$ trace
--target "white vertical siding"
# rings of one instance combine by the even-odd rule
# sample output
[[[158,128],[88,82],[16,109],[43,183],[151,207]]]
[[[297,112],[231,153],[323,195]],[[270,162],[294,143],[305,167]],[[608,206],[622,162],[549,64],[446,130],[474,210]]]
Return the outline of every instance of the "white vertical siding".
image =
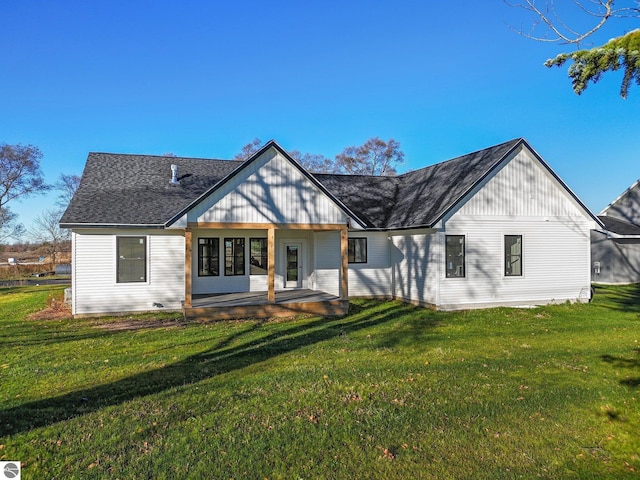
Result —
[[[351,263],[348,265],[349,275],[349,296],[369,296],[392,297],[393,293],[390,262],[390,242],[388,233],[384,232],[369,232],[365,233],[349,232],[349,238],[367,238],[367,263]]]
[[[640,224],[640,180],[639,180],[603,210],[602,214],[610,216],[636,224]]]
[[[341,266],[340,245],[340,231],[331,231],[329,232],[316,232],[314,253],[315,261],[315,289],[323,291],[338,296],[340,295],[340,270]]]
[[[325,194],[284,157],[274,149],[270,149],[252,163],[189,213],[189,221],[208,222],[230,222],[261,223],[346,224],[348,219],[344,212]]]
[[[402,234],[393,234],[392,243],[391,261],[393,265],[394,296],[403,300],[421,304],[437,304],[437,276],[439,257],[439,253],[436,235],[430,231],[426,233]]]
[[[154,304],[161,304],[163,309],[179,309],[184,298],[184,237],[177,232],[172,234],[134,230],[122,230],[117,235],[147,236],[147,283],[116,283],[116,234],[106,231],[75,231],[74,236],[73,297],[74,314],[86,314],[153,310],[158,308]]]
[[[574,200],[549,173],[527,150],[522,150],[495,175],[489,179],[475,195],[458,210],[459,215],[480,216],[490,215],[497,216],[570,216],[582,217],[583,213]]]

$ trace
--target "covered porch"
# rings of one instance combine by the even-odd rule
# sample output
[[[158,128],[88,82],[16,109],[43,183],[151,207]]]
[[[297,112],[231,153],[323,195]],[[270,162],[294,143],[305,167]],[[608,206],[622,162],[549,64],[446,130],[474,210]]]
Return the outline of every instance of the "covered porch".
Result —
[[[185,232],[185,290],[184,313],[186,318],[216,320],[242,318],[286,317],[301,314],[332,316],[345,315],[348,310],[348,232],[346,224],[274,224],[190,222]],[[215,263],[222,266],[210,276],[203,275],[202,248],[216,238],[214,250],[220,255]],[[254,252],[254,245],[263,245],[262,257]],[[232,240],[235,250],[231,255],[227,252]],[[296,281],[291,281],[290,275],[295,275]]]

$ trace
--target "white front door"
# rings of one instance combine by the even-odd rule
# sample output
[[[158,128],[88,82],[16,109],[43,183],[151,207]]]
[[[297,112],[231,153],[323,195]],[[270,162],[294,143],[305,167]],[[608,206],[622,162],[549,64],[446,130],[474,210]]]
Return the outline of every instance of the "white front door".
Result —
[[[284,245],[285,271],[285,288],[302,288],[303,267],[302,260],[303,262],[302,242],[286,242]]]

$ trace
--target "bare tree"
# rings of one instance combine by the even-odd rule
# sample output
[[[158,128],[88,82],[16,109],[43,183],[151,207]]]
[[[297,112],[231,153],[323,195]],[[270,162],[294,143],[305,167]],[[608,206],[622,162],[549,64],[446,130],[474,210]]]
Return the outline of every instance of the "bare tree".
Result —
[[[404,154],[401,150],[399,142],[393,139],[385,141],[377,137],[369,138],[362,146],[354,146],[346,148],[332,160],[322,155],[316,154],[303,153],[298,150],[289,151],[290,156],[307,170],[316,173],[341,173],[388,176],[396,174],[396,166],[403,162]],[[234,157],[235,160],[245,160],[256,153],[262,144],[257,137],[254,141],[244,146],[241,152]]]
[[[524,0],[517,2],[503,0],[510,6],[522,9],[532,14],[534,18],[530,29],[526,31],[524,29],[514,30],[525,37],[544,42],[581,45],[589,37],[598,31],[608,22],[614,19],[627,18],[640,18],[640,1],[590,0],[576,0],[561,2],[565,8],[567,4],[572,3],[574,11],[591,24],[587,27],[579,29],[568,24],[563,15],[559,13],[554,0],[537,1],[533,0]]]
[[[404,154],[400,148],[400,143],[394,139],[390,139],[386,142],[378,137],[372,137],[360,146],[351,146],[344,149],[343,152],[337,155],[335,163],[338,171],[344,172],[350,174],[385,176],[392,176],[396,174],[396,166],[403,162]]]
[[[0,244],[5,244],[10,239],[17,239],[24,235],[26,230],[22,224],[17,221],[17,215],[7,209],[0,208]]]
[[[304,154],[297,150],[293,150],[288,153],[308,171],[316,173],[336,173],[336,166],[334,161],[322,155],[305,153]]]
[[[4,207],[9,202],[17,198],[30,196],[36,194],[43,193],[52,188],[45,181],[40,166],[40,161],[42,157],[42,153],[37,147],[30,145],[25,146],[21,145],[9,145],[5,143],[0,145],[0,207]]]
[[[586,40],[613,20],[627,18],[640,18],[640,0],[572,0],[573,9],[587,20],[588,26],[580,29],[570,25],[564,20],[564,16],[558,12],[554,0],[537,1],[533,0],[524,0],[516,2],[504,0],[510,6],[523,9],[533,16],[532,27],[527,31],[522,29],[516,30],[519,34],[537,41],[561,44],[571,44],[580,47]],[[579,95],[585,90],[590,83],[597,83],[605,72],[623,70],[624,74],[619,94],[626,99],[632,81],[640,86],[640,29],[636,29],[609,40],[606,44],[589,49],[582,49],[568,53],[562,53],[544,63],[546,67],[561,66],[568,62],[572,62],[568,70],[568,75],[572,82],[574,92]]]
[[[29,233],[30,237],[36,242],[41,244],[46,254],[50,257],[53,264],[55,265],[57,261],[57,257],[64,243],[69,241],[70,235],[70,230],[60,228],[61,210],[49,209],[42,212],[33,222],[34,226]]]
[[[24,233],[24,227],[17,222],[17,216],[7,208],[7,204],[13,200],[45,192],[51,188],[46,184],[40,166],[40,161],[43,155],[37,147],[30,145],[24,146],[19,144],[15,145],[9,145],[3,142],[0,146],[0,242],[4,242],[10,237],[16,238]]]
[[[258,138],[254,138],[254,140],[242,147],[241,151],[234,157],[234,160],[238,160],[242,161],[248,159],[257,152],[258,152],[262,145],[262,141]]]
[[[75,193],[80,183],[81,177],[75,174],[61,174],[58,180],[54,186],[59,192],[57,204],[61,209],[65,209],[69,204]]]

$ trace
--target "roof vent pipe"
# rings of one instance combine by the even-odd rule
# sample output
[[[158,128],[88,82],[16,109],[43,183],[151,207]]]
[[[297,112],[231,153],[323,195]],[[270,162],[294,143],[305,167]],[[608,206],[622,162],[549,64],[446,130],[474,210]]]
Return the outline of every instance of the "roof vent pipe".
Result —
[[[178,175],[178,166],[174,164],[172,164],[171,167],[172,176],[171,183],[174,184],[179,184]]]

